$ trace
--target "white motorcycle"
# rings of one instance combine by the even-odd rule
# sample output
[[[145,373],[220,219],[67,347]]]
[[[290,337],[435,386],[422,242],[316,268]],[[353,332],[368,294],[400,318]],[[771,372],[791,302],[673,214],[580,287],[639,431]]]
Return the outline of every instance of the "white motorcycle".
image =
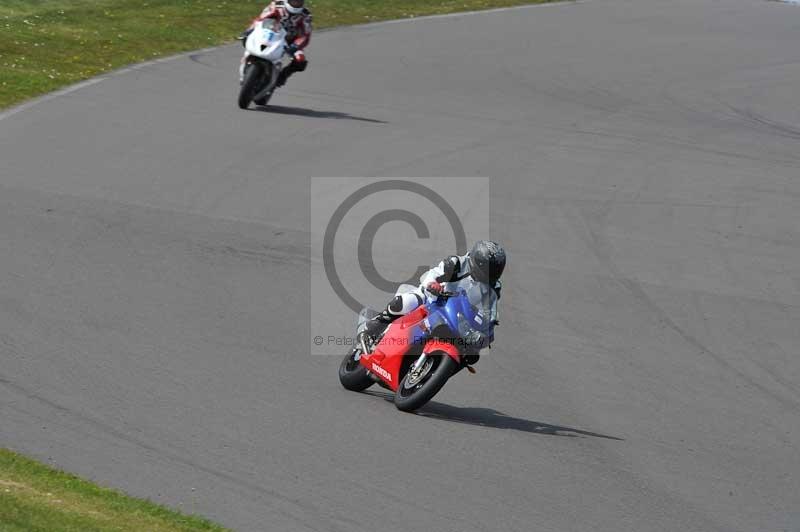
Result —
[[[266,19],[257,23],[254,29],[247,37],[244,43],[245,48],[248,54],[241,68],[241,86],[238,100],[238,104],[241,109],[247,109],[252,102],[262,106],[267,104],[275,88],[280,72],[284,68],[283,61],[286,45],[287,32],[280,24],[270,19]]]

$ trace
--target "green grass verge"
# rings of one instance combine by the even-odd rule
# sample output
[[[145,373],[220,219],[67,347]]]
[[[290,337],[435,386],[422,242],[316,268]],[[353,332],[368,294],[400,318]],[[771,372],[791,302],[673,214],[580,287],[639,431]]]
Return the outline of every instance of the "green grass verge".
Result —
[[[179,52],[220,44],[232,40],[268,2],[260,0],[0,0],[0,109],[24,100],[129,64]],[[548,0],[309,0],[315,19],[315,28],[321,28],[391,19],[543,2]]]
[[[99,487],[70,474],[58,471],[7,450],[0,449],[0,532],[40,532],[141,531],[163,532],[180,531],[222,531],[227,530],[202,518],[183,515],[147,501],[131,498],[115,491]]]

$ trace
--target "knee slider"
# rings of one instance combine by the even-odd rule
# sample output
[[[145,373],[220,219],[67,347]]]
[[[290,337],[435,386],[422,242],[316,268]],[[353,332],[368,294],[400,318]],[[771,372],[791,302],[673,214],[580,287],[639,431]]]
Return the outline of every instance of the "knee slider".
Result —
[[[388,309],[390,313],[395,315],[399,315],[403,314],[403,299],[401,295],[398,295],[393,298],[388,305]]]
[[[395,296],[389,304],[388,309],[391,314],[396,315],[404,315],[416,309],[421,303],[419,296],[411,293],[401,294],[402,295]]]

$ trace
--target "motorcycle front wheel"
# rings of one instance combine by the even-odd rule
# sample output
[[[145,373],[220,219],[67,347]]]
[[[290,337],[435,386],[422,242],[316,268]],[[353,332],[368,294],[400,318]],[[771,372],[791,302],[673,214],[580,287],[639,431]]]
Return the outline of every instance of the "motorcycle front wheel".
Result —
[[[263,78],[263,66],[257,62],[246,65],[245,69],[244,78],[240,90],[238,100],[238,106],[242,109],[247,109],[257,93]]]
[[[361,392],[376,382],[369,376],[367,369],[355,358],[356,353],[360,351],[358,348],[353,348],[350,353],[345,356],[340,365],[339,370],[339,376],[340,382],[345,389],[352,391]]]
[[[458,369],[458,363],[451,357],[443,352],[439,351],[431,353],[422,368],[414,375],[410,372],[405,375],[401,381],[395,394],[395,405],[400,411],[412,412],[420,408],[430,401],[441,389],[447,381]]]

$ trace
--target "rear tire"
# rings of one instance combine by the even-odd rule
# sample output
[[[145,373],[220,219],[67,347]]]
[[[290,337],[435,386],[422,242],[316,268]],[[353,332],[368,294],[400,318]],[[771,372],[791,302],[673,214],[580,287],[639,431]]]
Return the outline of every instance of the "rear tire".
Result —
[[[367,369],[354,358],[359,349],[355,348],[345,356],[340,365],[339,370],[339,376],[340,382],[344,388],[351,391],[360,392],[370,387],[375,381],[369,375]]]
[[[263,78],[263,67],[258,63],[251,63],[245,67],[245,72],[244,79],[241,86],[238,99],[238,106],[242,109],[247,109],[249,106],[254,96],[256,95]]]
[[[451,357],[443,352],[439,351],[430,354],[429,358],[434,360],[434,366],[425,380],[413,387],[409,387],[410,372],[406,374],[401,381],[395,395],[395,405],[400,411],[412,412],[420,408],[430,401],[441,389],[447,381],[458,369],[458,363]]]

